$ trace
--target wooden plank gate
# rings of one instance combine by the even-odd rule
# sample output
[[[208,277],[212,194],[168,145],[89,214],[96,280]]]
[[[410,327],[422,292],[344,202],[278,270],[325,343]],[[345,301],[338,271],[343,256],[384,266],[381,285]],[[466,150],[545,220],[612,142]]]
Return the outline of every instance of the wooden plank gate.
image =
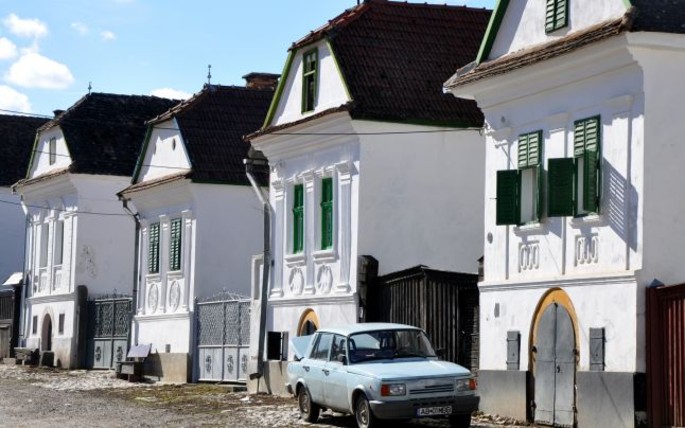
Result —
[[[647,289],[647,376],[649,427],[685,427],[685,284],[671,286],[651,287]]]
[[[196,303],[197,339],[197,349],[195,361],[195,369],[200,381],[246,381],[249,347],[250,325],[250,299],[242,296],[229,296],[221,300],[212,299],[208,301]]]
[[[101,297],[87,301],[88,318],[86,367],[92,369],[114,369],[117,362],[125,360],[128,347],[128,338],[131,325],[131,296],[113,296],[111,297]]]
[[[13,288],[0,286],[0,359],[10,357],[14,357],[14,349],[17,345],[17,341],[19,333],[19,306],[22,287]]]
[[[378,277],[369,289],[369,303],[367,307],[367,322],[389,322],[413,325],[423,328],[430,336],[436,350],[442,350],[441,358],[462,365],[477,375],[479,364],[479,303],[477,283],[478,276],[473,274],[439,271],[420,266]]]

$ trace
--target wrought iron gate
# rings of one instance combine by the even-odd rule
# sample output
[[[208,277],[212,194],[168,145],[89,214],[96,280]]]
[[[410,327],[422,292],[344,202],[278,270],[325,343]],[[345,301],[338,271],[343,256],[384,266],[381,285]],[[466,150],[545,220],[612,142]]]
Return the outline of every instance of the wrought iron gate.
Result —
[[[564,307],[555,303],[545,309],[539,323],[536,336],[535,351],[535,422],[562,427],[573,427],[575,418],[575,335],[571,318]]]
[[[195,363],[199,381],[242,381],[246,379],[249,348],[250,322],[250,301],[243,298],[196,303],[197,331],[197,350]]]
[[[117,362],[125,359],[128,345],[128,336],[131,323],[131,297],[107,297],[88,300],[87,367],[93,369],[107,369],[114,368]]]

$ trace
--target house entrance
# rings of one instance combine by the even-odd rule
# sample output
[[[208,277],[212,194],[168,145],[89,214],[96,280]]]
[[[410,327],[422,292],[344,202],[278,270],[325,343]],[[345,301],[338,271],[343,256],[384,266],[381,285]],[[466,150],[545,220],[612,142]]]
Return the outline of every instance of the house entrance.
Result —
[[[50,351],[52,348],[52,323],[50,315],[46,314],[43,320],[42,332],[41,337],[41,351]]]
[[[564,302],[570,307],[570,300],[560,289],[548,295],[543,301],[534,326],[534,336],[532,352],[533,369],[535,378],[534,401],[534,418],[536,423],[561,427],[573,427],[575,422],[575,395],[576,357],[577,353],[575,328],[572,316]]]
[[[90,369],[108,369],[115,368],[117,362],[124,360],[127,352],[128,338],[131,322],[132,298],[127,296],[111,296],[88,300],[87,305],[88,317],[86,367]]]

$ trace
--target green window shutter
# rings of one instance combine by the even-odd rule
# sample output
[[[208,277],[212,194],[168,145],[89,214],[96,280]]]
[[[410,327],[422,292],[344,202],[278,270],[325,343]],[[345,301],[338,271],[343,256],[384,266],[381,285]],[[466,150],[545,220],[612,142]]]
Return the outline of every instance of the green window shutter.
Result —
[[[303,185],[299,184],[294,186],[293,218],[293,253],[298,253],[303,251],[304,233],[304,200]]]
[[[181,268],[181,226],[182,222],[180,218],[172,220],[171,224],[170,233],[169,261],[169,268],[171,271],[180,270]]]
[[[528,166],[528,148],[529,134],[524,134],[519,136],[518,147],[518,168],[524,168]]]
[[[555,22],[556,22],[555,18],[556,0],[547,0],[546,7],[546,13],[545,28],[546,32],[554,31],[555,27]]]
[[[518,170],[503,170],[497,172],[496,209],[496,225],[515,225],[520,223],[520,211],[519,196],[520,176]]]
[[[542,131],[536,131],[536,132],[520,135],[518,145],[518,167],[520,168],[533,167],[539,165],[541,161],[541,157],[540,153],[541,151]]]
[[[583,172],[584,176],[583,181],[583,209],[589,212],[597,213],[599,206],[599,153],[596,147],[590,148],[588,147],[584,155]]]
[[[327,249],[332,248],[333,242],[333,188],[332,177],[322,179],[321,210],[321,249]]]
[[[314,49],[303,54],[303,69],[302,92],[302,111],[303,113],[314,109],[316,102],[318,87],[318,51]]]
[[[545,30],[548,33],[567,26],[568,24],[568,0],[547,0],[546,7]]]
[[[573,188],[575,167],[573,158],[559,158],[555,159],[549,159],[548,164],[548,217],[557,217],[570,216],[574,215],[574,203]]]
[[[149,231],[148,260],[148,273],[159,273],[159,247],[160,227],[159,223],[150,224]]]
[[[541,163],[537,167],[537,184],[535,197],[536,199],[536,213],[537,219],[539,222],[542,218],[543,212],[543,175],[544,171]]]

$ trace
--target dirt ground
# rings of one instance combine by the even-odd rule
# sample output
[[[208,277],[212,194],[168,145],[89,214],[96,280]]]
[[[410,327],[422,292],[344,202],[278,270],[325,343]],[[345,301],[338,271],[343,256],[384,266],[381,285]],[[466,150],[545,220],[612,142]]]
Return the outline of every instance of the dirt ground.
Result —
[[[0,364],[0,427],[139,427],[167,426],[174,427],[231,426],[245,428],[317,426],[322,428],[331,427],[355,427],[352,417],[324,413],[316,425],[300,422],[295,400],[290,398],[232,392],[227,386],[211,384],[163,385],[158,384],[132,383],[114,378],[111,371],[68,371],[30,368]],[[474,418],[473,428],[487,428],[500,427],[510,421],[481,417]],[[404,427],[448,427],[444,420],[422,420],[409,423]]]

